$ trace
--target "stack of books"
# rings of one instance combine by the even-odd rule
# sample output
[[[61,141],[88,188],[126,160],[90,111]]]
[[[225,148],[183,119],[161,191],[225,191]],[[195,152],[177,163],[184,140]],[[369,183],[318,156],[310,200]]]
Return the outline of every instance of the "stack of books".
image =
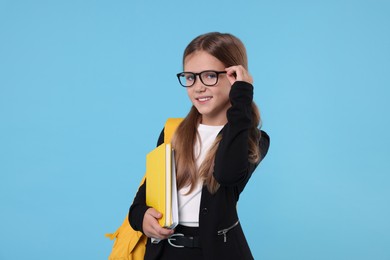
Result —
[[[174,152],[170,143],[163,143],[147,154],[146,159],[146,204],[151,207],[162,213],[162,217],[159,221],[159,224],[163,227],[173,229],[177,226],[179,221],[178,212],[178,206],[175,163]]]

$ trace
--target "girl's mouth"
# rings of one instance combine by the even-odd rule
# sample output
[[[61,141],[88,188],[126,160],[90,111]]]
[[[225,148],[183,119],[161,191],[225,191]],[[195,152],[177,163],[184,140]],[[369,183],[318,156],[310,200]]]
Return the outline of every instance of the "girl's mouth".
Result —
[[[206,96],[208,97],[199,97],[195,99],[200,102],[205,102],[211,99],[213,97],[209,96]]]

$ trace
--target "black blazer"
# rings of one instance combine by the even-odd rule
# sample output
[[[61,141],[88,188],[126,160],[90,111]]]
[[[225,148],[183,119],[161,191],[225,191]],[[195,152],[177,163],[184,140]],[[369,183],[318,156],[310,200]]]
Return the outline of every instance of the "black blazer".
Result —
[[[215,157],[214,176],[220,185],[218,191],[214,194],[210,194],[206,186],[203,187],[201,197],[199,217],[200,239],[202,249],[205,259],[210,260],[221,259],[230,260],[228,259],[237,260],[253,259],[252,255],[239,222],[238,218],[236,205],[240,194],[244,189],[251,176],[258,164],[252,164],[248,162],[248,140],[249,130],[252,124],[251,110],[251,106],[253,95],[253,86],[245,82],[236,82],[232,87],[230,94],[230,100],[232,105],[227,112],[228,123],[221,129],[222,138]],[[130,208],[129,213],[129,221],[131,226],[136,230],[142,231],[142,227],[143,217],[148,207],[145,202],[145,195],[146,181],[140,187]],[[158,259],[160,253],[162,248],[162,243],[156,244],[151,244],[148,238],[145,259]],[[266,156],[270,142],[270,138],[266,132],[261,131],[261,137],[259,141],[259,146],[262,159]],[[158,145],[163,142],[163,135],[160,135]]]

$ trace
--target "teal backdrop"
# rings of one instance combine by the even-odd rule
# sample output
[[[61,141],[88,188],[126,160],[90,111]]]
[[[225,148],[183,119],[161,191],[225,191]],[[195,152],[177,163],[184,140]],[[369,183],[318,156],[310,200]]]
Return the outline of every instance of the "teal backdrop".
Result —
[[[280,260],[390,260],[390,153],[390,116],[390,0],[257,1],[203,0],[196,1],[84,0],[43,1],[0,0],[0,260],[31,259],[107,259],[113,243],[103,235],[115,231],[124,219],[145,170],[145,154],[154,147],[167,117],[184,117],[191,106],[185,90],[179,86],[175,74],[181,70],[181,56],[186,45],[197,35],[211,31],[230,32],[241,38],[247,47],[250,69],[255,81],[255,99],[261,110],[264,130],[271,136],[271,147],[266,158],[253,176],[238,204],[241,221],[255,259]]]

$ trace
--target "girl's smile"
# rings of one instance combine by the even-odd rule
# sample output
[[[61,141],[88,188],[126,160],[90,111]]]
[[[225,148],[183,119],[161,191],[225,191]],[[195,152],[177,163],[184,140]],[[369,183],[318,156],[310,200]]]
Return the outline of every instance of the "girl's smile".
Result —
[[[207,96],[203,97],[199,97],[195,98],[200,103],[203,104],[201,103],[205,103],[213,98],[212,97],[212,96]]]

